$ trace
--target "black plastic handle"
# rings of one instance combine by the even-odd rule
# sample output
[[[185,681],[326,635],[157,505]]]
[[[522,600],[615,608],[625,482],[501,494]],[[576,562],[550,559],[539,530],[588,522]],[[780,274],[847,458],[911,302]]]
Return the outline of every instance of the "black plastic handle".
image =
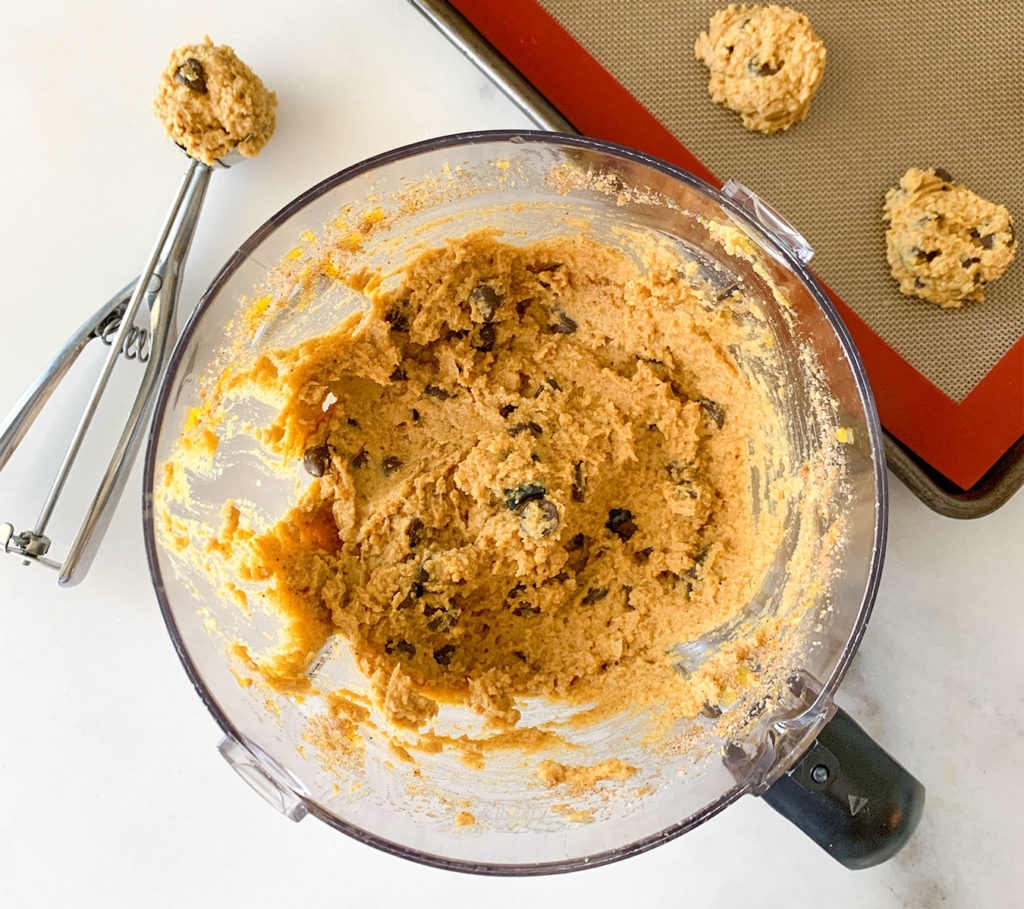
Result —
[[[797,764],[770,787],[762,796],[768,803],[847,868],[862,869],[881,863],[896,854],[910,838],[920,819],[925,801],[925,788],[869,736],[847,713],[839,709]]]

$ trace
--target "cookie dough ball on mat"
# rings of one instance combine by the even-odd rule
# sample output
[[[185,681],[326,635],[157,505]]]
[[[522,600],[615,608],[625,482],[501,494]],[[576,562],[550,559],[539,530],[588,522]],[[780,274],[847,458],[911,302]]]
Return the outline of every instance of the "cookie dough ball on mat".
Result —
[[[944,307],[959,307],[965,301],[983,301],[985,286],[1002,275],[1014,257],[1016,244],[1012,218],[1005,207],[986,200],[954,180],[949,173],[940,168],[924,170],[914,167],[905,172],[899,183],[886,194],[883,219],[888,225],[886,236],[888,262],[903,294],[916,296]]]
[[[746,128],[767,133],[783,131],[807,116],[809,106],[823,75],[827,51],[805,15],[793,9],[776,5],[762,6],[730,5],[712,16],[708,30],[698,37],[695,47],[696,57],[707,65],[710,71],[709,90],[712,100],[741,113]]]

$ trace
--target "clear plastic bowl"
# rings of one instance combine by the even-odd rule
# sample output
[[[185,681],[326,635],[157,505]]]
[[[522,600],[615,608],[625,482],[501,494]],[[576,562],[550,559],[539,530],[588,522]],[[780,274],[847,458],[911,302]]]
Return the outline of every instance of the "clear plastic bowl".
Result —
[[[530,874],[590,867],[645,850],[691,829],[746,793],[761,793],[799,758],[834,711],[832,698],[862,635],[877,587],[887,526],[884,458],[878,421],[862,365],[840,318],[803,262],[807,253],[783,224],[741,192],[723,193],[667,163],[608,143],[547,133],[481,133],[452,136],[399,149],[344,170],[301,195],[253,234],[218,274],[183,330],[158,399],[145,468],[144,524],[151,575],[171,638],[196,690],[227,736],[221,750],[237,769],[283,812],[298,820],[308,812],[361,841],[417,861],[455,869],[498,874]],[[543,755],[497,757],[482,770],[470,770],[450,756],[420,757],[419,779],[380,742],[369,741],[362,767],[341,773],[324,765],[302,733],[322,704],[272,696],[274,710],[266,710],[267,691],[240,686],[224,643],[235,637],[259,651],[275,621],[255,607],[250,619],[200,571],[182,561],[159,533],[153,493],[204,381],[224,365],[245,305],[307,230],[317,230],[349,205],[355,212],[382,205],[388,226],[366,239],[361,255],[374,267],[401,262],[412,242],[429,247],[479,226],[502,228],[513,243],[571,229],[552,215],[578,217],[595,237],[614,246],[621,227],[656,232],[702,262],[719,262],[754,286],[766,287],[749,262],[730,255],[706,228],[707,220],[738,226],[749,239],[760,265],[788,300],[788,308],[765,292],[762,313],[776,341],[772,362],[759,364],[775,377],[776,400],[793,451],[814,455],[833,421],[849,431],[835,489],[822,511],[845,522],[835,577],[804,617],[785,679],[775,679],[775,698],[762,702],[738,740],[718,739],[714,721],[700,716],[691,725],[695,746],[648,755],[634,723],[610,720],[588,731],[571,763],[583,764],[617,756],[643,768],[634,785],[650,788],[642,797],[596,799],[590,824],[574,821],[553,809],[565,796],[538,786],[531,769]],[[256,443],[241,436],[222,443],[212,473],[191,478],[193,514],[215,523],[218,509],[228,497],[246,498],[252,513],[272,523],[294,500],[299,467],[291,478],[275,476],[250,455]],[[324,332],[365,301],[344,293],[275,315],[250,344],[250,353]],[[782,591],[799,598],[805,579],[786,575],[787,551],[781,551],[748,615],[759,617],[784,608]],[[736,628],[683,648],[696,661]],[[468,828],[452,824],[453,812],[464,800],[478,821]],[[419,187],[417,207],[388,202],[409,196],[410,187]],[[570,173],[589,179],[553,180],[552,173]],[[254,404],[250,420],[269,417]],[[773,478],[752,477],[767,488]]]

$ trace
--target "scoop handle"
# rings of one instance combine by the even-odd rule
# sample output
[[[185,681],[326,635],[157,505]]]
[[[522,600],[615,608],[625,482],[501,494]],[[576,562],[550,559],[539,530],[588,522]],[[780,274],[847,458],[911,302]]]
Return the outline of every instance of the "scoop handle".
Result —
[[[777,811],[793,823],[834,858],[849,869],[867,868],[885,861],[897,853],[911,837],[921,817],[925,799],[925,787],[883,749],[843,710],[837,709],[835,715],[823,728],[811,746],[796,764],[765,791],[763,798]]]

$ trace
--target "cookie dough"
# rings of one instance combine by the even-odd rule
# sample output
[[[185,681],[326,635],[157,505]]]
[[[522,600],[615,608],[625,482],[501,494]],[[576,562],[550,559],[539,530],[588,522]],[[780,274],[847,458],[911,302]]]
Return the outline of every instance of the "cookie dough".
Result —
[[[888,225],[886,236],[888,262],[903,294],[917,296],[946,308],[959,307],[965,301],[983,301],[985,286],[1002,275],[1015,255],[1016,243],[1012,219],[1007,208],[984,199],[957,182],[945,170],[910,168],[886,195],[883,218]]]
[[[619,781],[629,779],[637,772],[637,768],[613,757],[591,766],[567,766],[551,760],[540,761],[536,769],[536,776],[549,788],[565,784],[578,793],[594,788],[603,781],[615,780]]]
[[[264,437],[284,458],[301,459],[311,483],[299,501],[271,530],[245,543],[251,553],[243,573],[268,580],[286,621],[286,640],[277,657],[260,660],[265,677],[288,681],[302,676],[314,654],[335,634],[348,642],[390,724],[416,730],[434,720],[438,702],[463,704],[500,729],[517,724],[523,698],[552,698],[616,714],[656,702],[693,717],[705,703],[735,696],[752,673],[744,661],[751,647],[724,650],[699,673],[680,674],[675,646],[722,625],[750,601],[780,545],[782,513],[762,512],[755,528],[750,465],[775,420],[766,399],[728,354],[744,331],[715,297],[698,294],[676,255],[641,264],[580,234],[520,247],[482,231],[423,253],[390,279],[366,279],[374,310],[327,335],[263,355],[238,382],[255,383],[286,402]]]
[[[257,75],[227,45],[214,45],[207,35],[201,44],[183,46],[172,52],[167,66],[161,75],[153,107],[155,115],[162,121],[168,137],[193,157],[209,165],[236,149],[245,157],[255,157],[273,135],[276,125],[275,108],[277,104],[276,94],[268,91]]]
[[[723,104],[741,114],[746,128],[767,133],[783,131],[806,117],[810,103],[822,78],[826,60],[826,49],[805,15],[793,9],[776,5],[752,6],[731,4],[711,17],[709,29],[698,37],[695,47],[696,57],[707,65],[710,71],[709,92],[714,102]]]

